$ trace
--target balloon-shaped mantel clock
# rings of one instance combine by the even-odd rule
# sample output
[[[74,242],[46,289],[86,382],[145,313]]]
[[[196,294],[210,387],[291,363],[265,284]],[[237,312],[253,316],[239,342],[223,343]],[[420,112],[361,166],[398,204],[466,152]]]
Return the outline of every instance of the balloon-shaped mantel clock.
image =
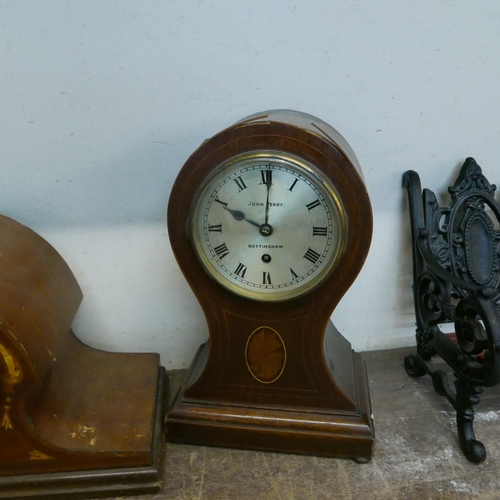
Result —
[[[171,441],[254,449],[346,457],[365,462],[372,458],[374,433],[365,364],[330,322],[331,313],[359,273],[369,249],[372,232],[371,205],[358,163],[348,143],[328,124],[308,114],[286,110],[272,110],[248,117],[204,142],[185,163],[173,185],[168,208],[168,227],[171,244],[179,265],[203,309],[209,328],[209,340],[201,346],[193,361],[187,377],[166,417],[167,435]]]

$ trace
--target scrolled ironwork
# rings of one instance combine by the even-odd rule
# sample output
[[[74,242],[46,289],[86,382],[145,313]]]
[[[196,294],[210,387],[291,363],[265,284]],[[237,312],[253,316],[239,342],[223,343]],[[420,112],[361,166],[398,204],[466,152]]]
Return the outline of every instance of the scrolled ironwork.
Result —
[[[488,338],[484,327],[481,321],[481,317],[476,302],[470,299],[462,299],[459,303],[456,309],[455,320],[455,330],[458,343],[463,352],[472,355],[476,355],[483,354],[488,347]]]
[[[449,303],[449,291],[444,282],[430,272],[420,274],[418,285],[419,310],[425,323],[430,325],[450,319],[446,315],[450,313],[448,307]]]
[[[427,189],[422,191],[418,174],[411,170],[403,175],[403,186],[408,190],[413,247],[413,283],[416,323],[417,354],[405,357],[405,369],[410,376],[417,377],[430,374],[435,391],[447,398],[456,411],[458,432],[462,450],[470,462],[479,463],[486,458],[485,446],[473,436],[474,406],[478,404],[484,387],[490,387],[500,382],[500,361],[496,353],[500,348],[500,217],[500,206],[493,197],[496,187],[488,181],[473,158],[467,157],[453,186],[447,188],[451,196],[451,204],[441,208],[434,193]],[[438,354],[450,368],[450,372],[436,367],[431,359]],[[456,337],[443,333],[440,326],[444,323],[454,323]]]

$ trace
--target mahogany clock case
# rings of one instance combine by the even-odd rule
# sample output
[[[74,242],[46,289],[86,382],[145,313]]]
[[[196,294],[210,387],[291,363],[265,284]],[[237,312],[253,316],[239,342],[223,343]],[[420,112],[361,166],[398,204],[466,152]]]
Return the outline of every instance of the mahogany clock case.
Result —
[[[260,114],[238,123],[204,142],[185,163],[173,186],[168,209],[168,228],[171,244],[178,263],[204,311],[209,330],[209,339],[194,359],[187,378],[167,416],[167,437],[173,441],[347,457],[369,460],[373,452],[374,433],[365,367],[360,357],[330,322],[331,313],[361,270],[370,246],[372,231],[372,215],[370,201],[355,157],[341,136],[325,133],[325,123],[311,116],[296,112],[273,111]],[[314,165],[332,182],[341,200],[348,224],[344,251],[332,272],[310,292],[282,302],[252,300],[238,295],[223,287],[208,275],[197,256],[188,233],[193,201],[207,178],[218,165],[239,154],[259,151],[277,151],[297,156]],[[277,376],[270,381],[255,375],[269,370]],[[249,352],[249,343],[258,336],[253,352]],[[299,117],[300,126],[294,124]]]
[[[0,430],[0,498],[33,498],[40,499],[97,497],[156,492],[161,488],[164,447],[163,419],[165,412],[165,371],[159,364],[159,355],[152,353],[109,353],[84,345],[71,331],[71,325],[83,296],[72,272],[58,253],[38,234],[8,217],[0,216],[0,373],[2,408]]]

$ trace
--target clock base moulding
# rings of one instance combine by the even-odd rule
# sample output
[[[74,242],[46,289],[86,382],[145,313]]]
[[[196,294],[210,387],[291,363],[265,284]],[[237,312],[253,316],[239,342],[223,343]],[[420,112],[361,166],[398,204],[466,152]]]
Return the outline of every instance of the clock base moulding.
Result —
[[[336,345],[331,350],[325,349],[328,354],[327,365],[339,367],[332,370],[347,399],[352,403],[352,410],[336,409],[334,399],[329,402],[332,407],[307,406],[307,398],[303,398],[300,405],[276,405],[252,403],[238,402],[227,383],[214,388],[214,396],[208,400],[190,397],[186,393],[189,386],[193,384],[206,365],[209,348],[209,343],[201,345],[191,365],[186,377],[166,418],[167,439],[172,442],[217,446],[334,457],[351,458],[360,463],[370,462],[374,449],[374,430],[366,369],[360,354],[352,350],[350,344],[330,322],[326,333],[327,345]],[[279,399],[279,394],[274,393],[270,399]],[[343,362],[336,365],[337,359]],[[316,398],[311,394],[312,402]],[[227,401],[228,394],[232,402]]]

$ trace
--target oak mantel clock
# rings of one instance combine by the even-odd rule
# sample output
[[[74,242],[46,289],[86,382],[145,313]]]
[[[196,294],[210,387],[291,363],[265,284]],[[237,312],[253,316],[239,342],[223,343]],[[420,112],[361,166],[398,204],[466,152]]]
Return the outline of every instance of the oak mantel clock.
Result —
[[[209,339],[197,352],[186,379],[166,417],[167,435],[170,441],[276,451],[347,457],[365,462],[372,458],[374,433],[365,364],[329,320],[332,312],[359,273],[369,249],[372,232],[371,206],[358,163],[348,143],[328,124],[308,114],[286,110],[274,110],[250,116],[204,142],[185,163],[172,189],[168,210],[168,230],[175,257],[203,309],[209,328]]]

